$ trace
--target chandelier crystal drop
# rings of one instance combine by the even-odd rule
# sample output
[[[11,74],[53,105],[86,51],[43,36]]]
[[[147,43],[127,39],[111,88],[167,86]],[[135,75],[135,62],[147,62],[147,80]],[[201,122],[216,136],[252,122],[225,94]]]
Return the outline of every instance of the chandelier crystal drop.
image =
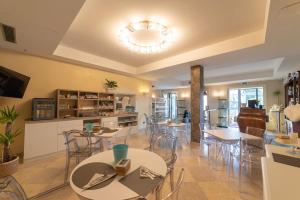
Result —
[[[168,48],[172,43],[174,38],[174,36],[173,31],[168,28],[168,27],[161,24],[157,22],[145,20],[143,21],[142,21],[131,23],[120,30],[119,37],[120,39],[127,48],[133,51],[144,54],[152,54],[161,52]],[[139,32],[139,31],[144,33],[155,32],[158,34],[160,39],[157,41],[155,41],[150,44],[145,44],[141,42],[134,40],[133,36],[134,34]]]

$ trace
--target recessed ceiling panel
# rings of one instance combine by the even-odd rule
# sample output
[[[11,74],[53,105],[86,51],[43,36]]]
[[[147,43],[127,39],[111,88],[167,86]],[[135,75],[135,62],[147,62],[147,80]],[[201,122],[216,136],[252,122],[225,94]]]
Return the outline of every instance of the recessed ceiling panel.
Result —
[[[133,0],[88,0],[84,5],[62,40],[61,44],[72,48],[126,64],[132,66],[140,66],[172,56],[191,50],[257,31],[263,28],[264,23],[266,0],[253,0],[249,1],[233,0],[222,1],[218,0],[174,0],[170,1],[164,0],[153,0],[149,1]],[[174,42],[167,50],[160,53],[147,55],[141,54],[128,50],[120,41],[118,35],[121,28],[132,22],[140,21],[142,20],[152,20],[157,21],[174,30],[175,34]]]

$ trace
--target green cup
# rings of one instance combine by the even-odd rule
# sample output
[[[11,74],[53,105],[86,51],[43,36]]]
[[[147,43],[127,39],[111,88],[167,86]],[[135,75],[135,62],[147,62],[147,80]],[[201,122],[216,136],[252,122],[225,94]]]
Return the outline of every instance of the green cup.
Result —
[[[119,162],[121,159],[126,158],[127,158],[128,149],[128,145],[126,144],[118,144],[113,146],[113,151],[115,163]]]
[[[93,123],[86,123],[85,126],[86,131],[89,133],[91,133],[93,130]]]

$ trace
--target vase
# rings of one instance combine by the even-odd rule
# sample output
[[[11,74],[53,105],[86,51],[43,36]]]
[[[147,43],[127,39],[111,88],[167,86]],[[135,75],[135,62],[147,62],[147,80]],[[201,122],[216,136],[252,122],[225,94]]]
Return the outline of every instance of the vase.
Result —
[[[109,93],[114,93],[115,89],[116,88],[106,88],[106,92]]]
[[[8,162],[1,163],[0,166],[0,178],[12,175],[18,170],[19,157],[15,157],[14,159]]]

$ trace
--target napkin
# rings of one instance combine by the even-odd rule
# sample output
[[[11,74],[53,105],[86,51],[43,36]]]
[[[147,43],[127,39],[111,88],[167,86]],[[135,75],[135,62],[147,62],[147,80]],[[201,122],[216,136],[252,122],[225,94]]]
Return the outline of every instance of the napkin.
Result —
[[[89,181],[83,188],[85,188],[89,187],[97,182],[102,179],[105,175],[104,174],[96,173],[95,173],[91,179]]]

